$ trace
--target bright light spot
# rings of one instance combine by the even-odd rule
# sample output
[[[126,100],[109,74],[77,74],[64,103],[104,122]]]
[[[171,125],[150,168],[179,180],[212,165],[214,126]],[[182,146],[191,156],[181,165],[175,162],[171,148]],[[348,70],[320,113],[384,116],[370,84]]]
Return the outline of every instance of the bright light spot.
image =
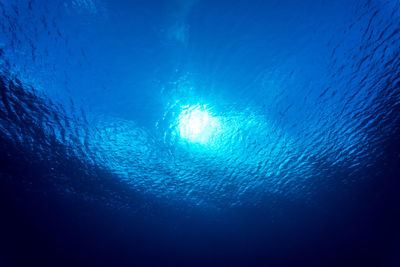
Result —
[[[194,143],[206,144],[210,142],[217,132],[219,127],[219,123],[217,118],[211,116],[204,106],[196,106],[192,107],[186,107],[182,112],[179,117],[179,131],[181,138],[185,139]]]

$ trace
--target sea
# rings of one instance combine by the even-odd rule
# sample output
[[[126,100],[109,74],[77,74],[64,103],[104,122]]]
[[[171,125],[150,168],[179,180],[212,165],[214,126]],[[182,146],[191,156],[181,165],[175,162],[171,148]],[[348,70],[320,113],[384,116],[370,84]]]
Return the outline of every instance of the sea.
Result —
[[[329,266],[400,267],[400,0],[50,0],[0,0],[0,266]]]

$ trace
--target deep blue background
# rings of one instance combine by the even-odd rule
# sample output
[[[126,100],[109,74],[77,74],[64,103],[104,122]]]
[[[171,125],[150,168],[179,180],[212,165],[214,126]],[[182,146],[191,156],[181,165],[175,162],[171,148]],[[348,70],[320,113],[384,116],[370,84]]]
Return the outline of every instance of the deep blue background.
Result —
[[[180,0],[158,1],[64,0],[51,1],[31,0],[3,1],[0,5],[0,266],[400,266],[400,180],[400,3],[396,1],[232,1]],[[182,138],[179,131],[179,114],[188,107],[201,106],[220,123],[212,140],[204,144]]]

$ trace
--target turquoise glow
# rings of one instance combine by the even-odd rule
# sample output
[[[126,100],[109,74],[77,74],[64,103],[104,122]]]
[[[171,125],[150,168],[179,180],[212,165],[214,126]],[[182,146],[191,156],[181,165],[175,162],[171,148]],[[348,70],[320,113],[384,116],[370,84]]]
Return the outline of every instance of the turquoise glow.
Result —
[[[206,144],[210,142],[217,133],[219,128],[219,120],[211,115],[205,106],[196,105],[191,107],[189,106],[184,107],[179,117],[179,131],[180,137],[184,139],[193,143]]]

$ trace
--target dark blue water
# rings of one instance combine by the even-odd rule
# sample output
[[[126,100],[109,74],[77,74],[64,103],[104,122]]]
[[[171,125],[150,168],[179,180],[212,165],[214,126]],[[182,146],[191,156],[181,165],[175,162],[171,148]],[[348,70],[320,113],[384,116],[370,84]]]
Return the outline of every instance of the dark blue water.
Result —
[[[379,0],[297,1],[289,0],[245,1],[171,0],[160,1],[90,0],[0,0],[0,266],[400,266],[400,2]]]

